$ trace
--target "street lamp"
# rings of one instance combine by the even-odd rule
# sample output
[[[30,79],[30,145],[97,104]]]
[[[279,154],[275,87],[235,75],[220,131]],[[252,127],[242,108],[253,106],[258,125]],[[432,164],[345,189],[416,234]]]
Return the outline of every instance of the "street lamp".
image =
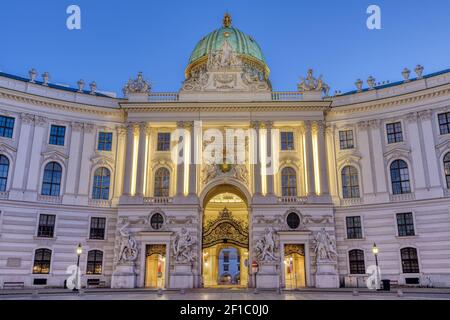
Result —
[[[73,289],[74,292],[78,292],[77,284],[78,285],[80,283],[79,278],[79,273],[80,257],[82,253],[82,247],[81,243],[79,243],[76,250],[77,258],[77,267],[76,282],[77,286],[76,284],[75,287]]]
[[[374,243],[372,249],[372,253],[373,253],[375,257],[376,267],[376,275],[377,275],[376,280],[376,284],[377,290],[379,287],[379,274],[378,257],[379,250],[378,247],[377,248],[376,243]]]

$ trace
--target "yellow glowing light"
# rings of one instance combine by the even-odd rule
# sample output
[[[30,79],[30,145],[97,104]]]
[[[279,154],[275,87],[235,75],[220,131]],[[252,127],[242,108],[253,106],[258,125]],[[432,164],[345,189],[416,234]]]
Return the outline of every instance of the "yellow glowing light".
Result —
[[[260,130],[260,141],[259,139],[260,145],[260,156],[261,162],[260,160],[261,166],[261,191],[264,196],[267,192],[267,188],[266,184],[267,182],[266,173],[267,173],[266,166],[267,165],[266,158],[267,160],[266,154],[267,156],[266,139],[267,137],[266,130]]]
[[[184,173],[185,171],[184,180],[184,184],[183,191],[185,196],[188,195],[189,191],[189,179],[190,171],[189,173],[190,153],[190,146],[191,138],[185,131],[184,140],[184,151],[183,155],[184,159]]]
[[[317,135],[316,131],[313,135],[312,143],[313,147],[314,168],[315,178],[316,193],[319,195],[321,194],[320,178],[319,165],[318,146],[318,142]]]
[[[132,170],[131,189],[131,195],[134,196],[136,192],[136,187],[137,169],[138,153],[139,137],[136,135],[134,135],[133,152],[133,159]]]
[[[144,174],[143,183],[143,194],[146,195],[147,187],[147,175],[148,157],[148,152],[149,138],[150,137],[146,136],[145,143],[146,144],[145,149],[145,158],[144,173],[141,174]]]
[[[305,164],[304,168],[304,174],[306,183],[305,187],[306,193],[307,195],[309,191],[308,188],[308,178],[309,180],[307,167]],[[303,154],[305,162],[305,163],[309,160],[307,160],[306,149],[306,138],[307,137],[303,136]]]

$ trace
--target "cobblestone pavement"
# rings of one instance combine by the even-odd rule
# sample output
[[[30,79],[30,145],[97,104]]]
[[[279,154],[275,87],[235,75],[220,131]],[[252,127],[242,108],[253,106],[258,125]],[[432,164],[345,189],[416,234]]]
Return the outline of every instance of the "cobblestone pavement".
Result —
[[[422,289],[418,290],[404,289],[400,295],[396,289],[389,292],[377,292],[365,290],[358,291],[357,293],[352,290],[339,289],[330,291],[324,290],[315,290],[287,291],[280,293],[273,291],[259,291],[256,293],[252,290],[217,290],[197,289],[184,292],[174,290],[159,292],[147,290],[87,290],[77,294],[67,290],[51,290],[29,291],[22,290],[10,291],[4,291],[0,290],[0,300],[221,300],[225,301],[236,300],[450,300],[450,290],[446,289]]]

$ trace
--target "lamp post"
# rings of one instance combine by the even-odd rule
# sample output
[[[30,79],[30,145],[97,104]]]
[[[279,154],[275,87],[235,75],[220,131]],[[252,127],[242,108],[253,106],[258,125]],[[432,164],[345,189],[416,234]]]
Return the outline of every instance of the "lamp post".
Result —
[[[76,285],[73,289],[74,292],[78,292],[79,290],[79,288],[77,288],[78,284],[80,284],[79,277],[80,277],[79,273],[80,257],[82,253],[82,247],[81,243],[79,243],[76,250],[77,258],[77,268],[76,281]]]
[[[376,288],[379,289],[379,281],[380,283],[379,274],[378,257],[379,250],[375,242],[372,248],[372,253],[373,253],[375,257],[376,269]]]

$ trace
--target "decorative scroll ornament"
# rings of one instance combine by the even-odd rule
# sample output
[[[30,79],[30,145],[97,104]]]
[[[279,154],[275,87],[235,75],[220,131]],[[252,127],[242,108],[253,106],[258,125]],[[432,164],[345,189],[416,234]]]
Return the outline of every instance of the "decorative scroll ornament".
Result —
[[[203,177],[203,183],[206,184],[211,181],[217,178],[221,177],[221,178],[225,177],[234,178],[244,183],[244,184],[248,184],[248,171],[246,165],[242,164],[235,165],[229,164],[210,164],[204,166],[202,171]]]
[[[124,94],[126,95],[135,93],[142,94],[149,94],[151,90],[151,85],[145,80],[143,78],[142,72],[139,72],[137,78],[138,79],[132,80],[131,78],[123,89]]]
[[[276,246],[273,233],[274,232],[273,228],[266,228],[264,236],[259,240],[257,241],[255,250],[256,250],[257,257],[260,262],[268,262],[277,261],[278,259],[276,255]]]
[[[166,246],[164,245],[159,244],[156,244],[152,245],[148,245],[146,249],[146,256],[157,255],[165,256],[166,252]]]
[[[326,97],[328,97],[330,88],[327,84],[324,83],[322,79],[322,75],[321,75],[317,78],[316,79],[313,75],[313,69],[309,69],[307,73],[307,77],[306,78],[300,77],[301,81],[298,85],[298,89],[300,93],[303,93],[313,91],[323,92]]]
[[[173,250],[175,262],[180,263],[189,263],[193,262],[197,259],[197,255],[195,252],[194,248],[196,244],[196,241],[189,233],[186,228],[182,228],[180,232],[177,233],[174,241],[173,242]]]
[[[286,244],[284,248],[284,253],[285,255],[298,254],[302,256],[305,256],[305,250],[303,245],[295,244]]]
[[[126,221],[124,225],[120,227],[119,232],[121,237],[120,240],[119,263],[126,263],[135,261],[138,255],[138,247],[136,239],[132,235],[128,229],[130,222]]]
[[[234,218],[231,211],[226,208],[224,208],[219,214],[218,218],[214,220],[209,222],[204,228],[203,233],[203,248],[207,248],[223,242],[234,244],[240,247],[248,247],[248,226],[240,221]]]
[[[337,257],[336,244],[334,239],[326,231],[323,227],[322,230],[318,232],[315,236],[313,241],[314,245],[314,251],[316,254],[317,263],[324,262],[330,262],[336,261]]]

